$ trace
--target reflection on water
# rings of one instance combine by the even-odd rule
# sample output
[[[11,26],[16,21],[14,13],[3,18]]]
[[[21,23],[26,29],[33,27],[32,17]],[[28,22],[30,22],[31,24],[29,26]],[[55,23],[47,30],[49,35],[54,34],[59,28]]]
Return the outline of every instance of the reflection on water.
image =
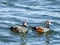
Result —
[[[50,40],[51,42],[50,38],[50,34],[53,32],[51,31],[49,31],[45,33],[37,33],[39,37],[45,37],[44,40],[44,44],[46,45],[50,45]]]
[[[49,34],[44,35],[46,36],[46,45],[49,45],[50,41],[49,37],[50,39]]]
[[[22,41],[20,45],[26,45],[26,41],[27,39],[26,34],[23,34],[20,36]]]
[[[49,33],[50,35],[50,32],[42,33],[37,33],[37,31],[35,35],[30,35],[27,33],[25,34],[21,33],[23,34],[19,34],[19,37],[22,39],[18,42],[20,42],[19,45],[28,45],[28,43],[30,40],[31,42],[32,40],[32,44],[31,45],[33,44],[33,45],[36,45],[34,44],[33,43],[33,40],[34,38],[36,42],[34,43],[39,43],[38,42],[36,39],[39,37],[42,38],[43,37],[44,38],[45,37],[44,41],[43,41],[43,44],[49,45],[50,44],[50,40],[49,37],[50,39]],[[42,44],[42,42],[38,41],[40,42],[38,45],[40,45],[41,42]],[[29,39],[28,39],[26,38],[30,37]],[[30,38],[33,39],[31,40],[30,39]],[[29,45],[31,44],[29,42]],[[40,39],[40,40],[41,40],[42,39]],[[27,41],[28,41],[28,42],[27,42]]]

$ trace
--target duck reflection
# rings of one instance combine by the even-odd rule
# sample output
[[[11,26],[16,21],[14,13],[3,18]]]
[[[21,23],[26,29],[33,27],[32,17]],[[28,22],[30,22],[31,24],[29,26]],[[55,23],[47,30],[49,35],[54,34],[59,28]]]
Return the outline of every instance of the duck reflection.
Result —
[[[49,33],[46,33],[45,37],[46,37],[45,43],[47,44],[45,45],[49,45],[50,44],[50,40]]]
[[[49,37],[50,33],[50,30],[49,32],[43,33],[38,33],[39,36],[42,37],[40,36],[46,37],[45,40],[45,44],[48,45],[50,44],[50,35]]]
[[[26,41],[27,39],[26,34],[21,34],[20,38],[21,36],[21,44],[19,45],[26,45]]]

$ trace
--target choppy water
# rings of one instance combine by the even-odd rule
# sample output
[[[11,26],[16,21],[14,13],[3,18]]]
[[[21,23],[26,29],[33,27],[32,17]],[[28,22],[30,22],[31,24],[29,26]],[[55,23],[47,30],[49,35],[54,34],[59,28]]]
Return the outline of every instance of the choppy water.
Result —
[[[60,0],[0,0],[0,40],[0,45],[60,45]],[[2,28],[7,28],[11,27],[15,25],[19,25],[22,24],[23,21],[26,20],[28,24],[28,25],[33,26],[40,26],[38,25],[43,26],[44,20],[45,22],[48,18],[49,21],[50,19],[53,25],[51,25],[51,29],[54,30],[49,33],[44,34],[40,35],[37,33],[31,30],[28,31],[28,34],[24,35],[19,33],[14,33],[9,30],[11,29],[1,29]]]

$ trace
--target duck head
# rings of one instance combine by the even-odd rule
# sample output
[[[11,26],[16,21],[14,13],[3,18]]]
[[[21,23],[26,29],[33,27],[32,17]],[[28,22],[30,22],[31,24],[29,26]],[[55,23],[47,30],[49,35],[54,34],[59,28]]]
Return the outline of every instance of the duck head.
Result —
[[[23,21],[22,26],[27,27],[27,22],[25,21]]]
[[[51,24],[50,20],[46,20],[45,23],[45,27],[48,28],[49,28],[50,24]]]

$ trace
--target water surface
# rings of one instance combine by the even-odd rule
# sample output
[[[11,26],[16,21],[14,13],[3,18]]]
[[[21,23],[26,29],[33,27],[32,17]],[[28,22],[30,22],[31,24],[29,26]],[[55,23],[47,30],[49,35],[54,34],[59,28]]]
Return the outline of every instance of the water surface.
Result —
[[[60,43],[60,0],[1,0],[0,3],[0,45],[59,45]],[[26,20],[29,26],[44,26],[44,22],[47,20],[51,20],[52,25],[49,27],[53,30],[51,32],[43,34],[42,35],[37,33],[38,32],[33,31],[30,29],[28,29],[28,33],[24,35],[25,34],[15,33],[11,32],[10,29],[4,29],[2,28],[7,28],[17,25],[21,25],[24,20]]]

